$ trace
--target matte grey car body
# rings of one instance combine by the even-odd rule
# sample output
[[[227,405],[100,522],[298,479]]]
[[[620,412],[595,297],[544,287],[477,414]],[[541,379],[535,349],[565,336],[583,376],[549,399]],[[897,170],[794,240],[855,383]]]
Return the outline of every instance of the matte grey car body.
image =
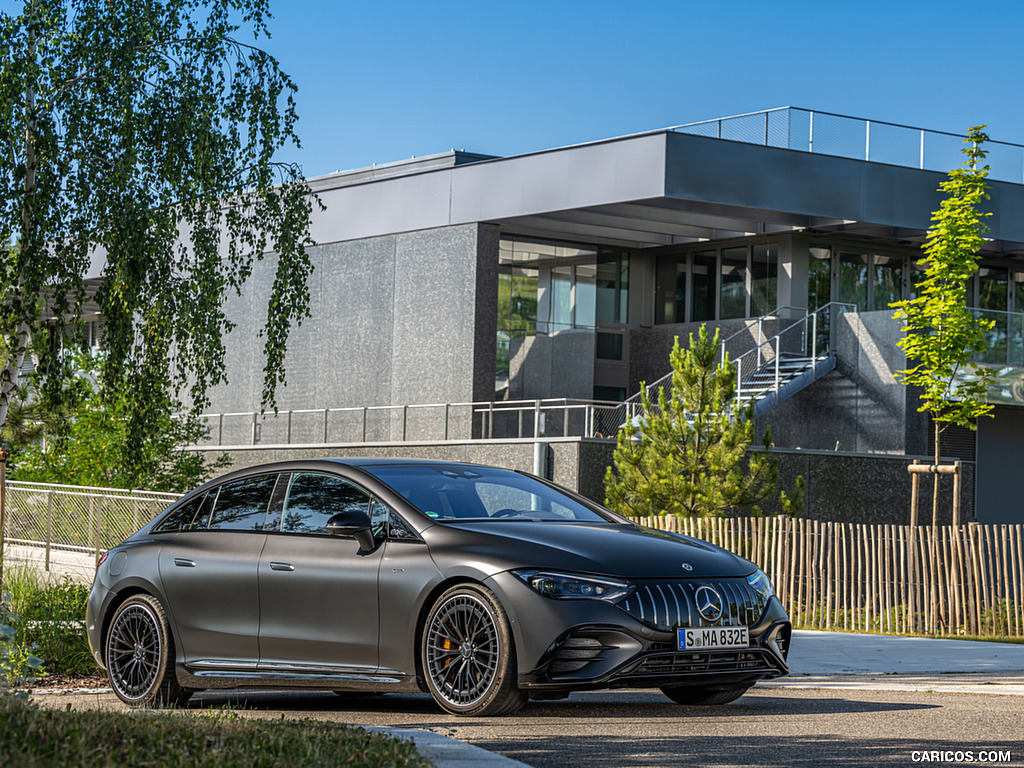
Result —
[[[501,714],[515,711],[529,698],[560,699],[574,690],[655,686],[680,703],[717,704],[737,698],[759,679],[785,675],[791,624],[765,576],[750,562],[701,540],[641,527],[580,496],[529,475],[470,464],[387,459],[287,461],[233,472],[191,492],[107,554],[97,571],[87,610],[88,638],[97,662],[108,671],[116,694],[133,706],[181,703],[195,690],[246,687],[297,687],[352,691],[429,691],[443,708],[458,714]]]

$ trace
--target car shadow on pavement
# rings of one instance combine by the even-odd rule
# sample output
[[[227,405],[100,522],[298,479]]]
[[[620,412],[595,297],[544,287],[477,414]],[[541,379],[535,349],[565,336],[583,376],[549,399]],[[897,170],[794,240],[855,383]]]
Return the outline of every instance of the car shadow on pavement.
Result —
[[[691,719],[697,717],[741,716],[747,718],[832,714],[874,713],[934,709],[942,705],[930,703],[847,699],[839,692],[827,699],[789,695],[783,697],[760,691],[723,706],[682,706],[671,702],[660,693],[632,691],[617,698],[614,692],[556,701],[532,701],[512,717],[490,718],[464,718],[443,713],[428,694],[397,694],[377,695],[352,693],[339,696],[329,692],[231,691],[199,693],[185,706],[189,709],[213,709],[223,707],[259,711],[306,713],[313,712],[363,715],[366,721],[382,715],[381,724],[418,728],[447,727],[454,723],[480,726],[488,723],[505,724],[518,718],[545,719],[616,719],[627,717]],[[409,715],[416,719],[404,718],[401,723],[392,722],[395,715]]]

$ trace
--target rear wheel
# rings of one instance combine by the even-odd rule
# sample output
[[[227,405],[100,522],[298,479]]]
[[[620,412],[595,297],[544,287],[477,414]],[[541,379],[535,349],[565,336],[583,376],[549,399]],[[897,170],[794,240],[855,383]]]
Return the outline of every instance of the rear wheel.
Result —
[[[105,647],[105,658],[112,689],[119,698],[131,707],[153,707],[176,706],[183,705],[194,692],[178,684],[174,669],[175,649],[166,614],[158,600],[150,595],[140,594],[130,598],[118,608],[108,630]]]
[[[723,689],[710,689],[698,687],[662,687],[661,691],[676,703],[686,705],[701,705],[706,706],[726,704],[737,699],[747,692],[751,686],[746,685]]]
[[[451,588],[440,596],[428,615],[421,644],[421,660],[428,687],[433,697],[442,708],[454,714],[472,716],[492,716],[514,713],[528,700],[528,694],[518,688],[516,681],[515,649],[506,613],[492,592],[478,585],[466,584]]]

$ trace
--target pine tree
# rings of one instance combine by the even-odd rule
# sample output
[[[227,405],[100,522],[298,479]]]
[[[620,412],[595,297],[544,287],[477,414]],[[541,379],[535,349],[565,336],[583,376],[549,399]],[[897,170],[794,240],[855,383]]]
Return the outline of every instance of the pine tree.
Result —
[[[691,333],[688,348],[681,348],[677,337],[670,357],[673,373],[670,391],[662,389],[655,404],[642,386],[642,415],[624,425],[618,435],[613,467],[608,468],[605,480],[607,507],[629,517],[669,514],[704,517],[721,516],[730,510],[746,509],[758,515],[760,504],[775,497],[778,480],[777,458],[771,454],[771,430],[767,429],[762,439],[765,450],[748,452],[755,439],[754,403],[736,407],[736,372],[726,356],[719,362],[720,333],[710,339],[705,325],[700,327],[696,340]],[[792,500],[784,493],[778,494],[782,510],[793,515],[801,505],[803,480],[798,477],[796,494]]]

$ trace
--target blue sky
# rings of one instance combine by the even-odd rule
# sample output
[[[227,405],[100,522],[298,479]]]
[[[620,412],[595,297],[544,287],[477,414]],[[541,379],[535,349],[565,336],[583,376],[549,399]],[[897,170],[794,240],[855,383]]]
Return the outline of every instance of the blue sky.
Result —
[[[937,0],[750,2],[520,0],[516,2],[273,0],[272,40],[266,45],[298,83],[303,150],[289,153],[309,176],[459,148],[488,154],[507,155],[779,106],[790,105],[952,132],[985,122],[992,139],[1024,143],[1023,55],[1024,3],[999,0],[973,5]]]

